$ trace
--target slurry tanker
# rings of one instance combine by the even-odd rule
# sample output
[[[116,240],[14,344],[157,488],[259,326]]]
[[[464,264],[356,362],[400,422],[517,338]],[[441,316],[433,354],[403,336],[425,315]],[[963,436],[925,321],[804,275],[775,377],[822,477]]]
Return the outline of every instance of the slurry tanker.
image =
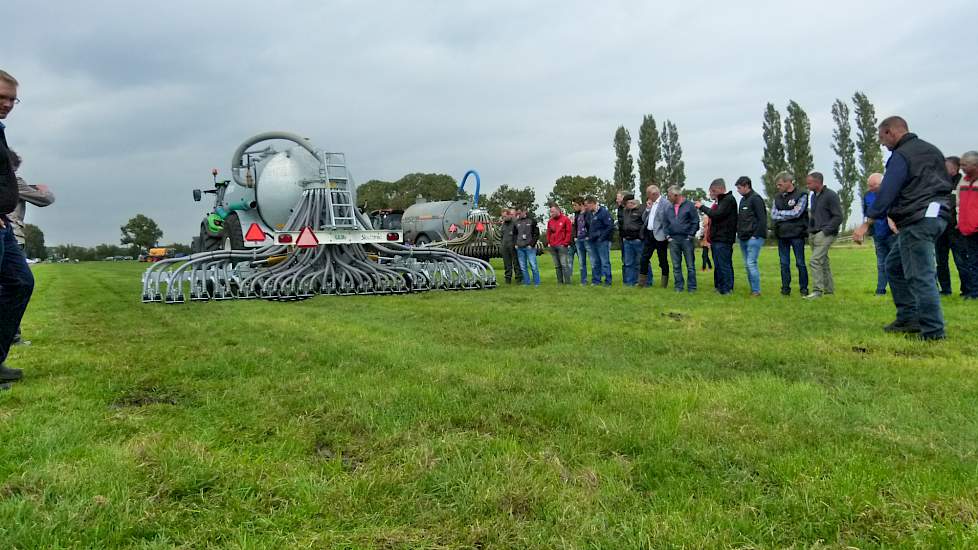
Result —
[[[200,201],[205,193],[214,195],[215,208],[201,223],[194,254],[183,258],[161,260],[145,271],[142,281],[143,302],[183,303],[188,299],[195,301],[260,298],[285,301],[304,299],[319,294],[393,294],[439,289],[482,289],[496,287],[495,273],[487,261],[458,253],[452,249],[492,235],[486,211],[473,210],[469,217],[472,221],[458,238],[429,246],[405,246],[401,230],[374,229],[369,219],[356,207],[356,186],[343,154],[324,151],[305,138],[288,132],[268,132],[252,137],[241,144],[232,155],[230,180],[218,181],[214,171],[214,190],[194,190],[194,198]],[[287,148],[277,148],[265,142],[287,142]]]

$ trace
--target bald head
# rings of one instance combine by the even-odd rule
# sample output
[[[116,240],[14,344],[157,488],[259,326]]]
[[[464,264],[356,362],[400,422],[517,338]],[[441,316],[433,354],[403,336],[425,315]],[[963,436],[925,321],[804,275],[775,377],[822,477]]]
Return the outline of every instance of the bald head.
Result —
[[[867,179],[867,186],[869,191],[874,192],[878,192],[883,179],[883,175],[879,173],[872,173]]]
[[[890,116],[883,120],[879,126],[879,141],[890,150],[893,151],[899,142],[909,131],[908,123],[905,119],[899,116]]]

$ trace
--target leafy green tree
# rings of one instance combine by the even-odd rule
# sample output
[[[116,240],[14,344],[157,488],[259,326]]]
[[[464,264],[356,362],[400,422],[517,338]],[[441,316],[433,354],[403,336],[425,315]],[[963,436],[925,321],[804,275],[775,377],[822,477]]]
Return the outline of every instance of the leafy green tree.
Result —
[[[843,228],[845,228],[850,215],[855,192],[859,178],[859,171],[856,164],[855,149],[851,134],[850,113],[848,106],[838,98],[832,106],[832,114],[835,125],[832,148],[837,157],[833,165],[834,176],[841,186],[839,196],[843,212]]]
[[[661,134],[661,154],[663,165],[657,168],[657,181],[663,186],[677,185],[682,188],[686,183],[685,164],[682,158],[682,150],[676,125],[667,119],[663,126]]]
[[[635,179],[633,162],[633,158],[630,153],[631,139],[630,134],[624,126],[620,126],[617,130],[614,137],[614,147],[616,155],[614,175],[614,183],[617,189],[619,189],[634,193],[635,187]]]
[[[651,114],[643,116],[643,121],[640,127],[638,144],[639,152],[638,167],[640,188],[655,183],[657,179],[656,170],[661,160],[661,150],[662,144],[657,126],[654,118]]]
[[[517,208],[526,210],[535,216],[539,217],[536,212],[539,207],[536,201],[535,191],[532,187],[518,188],[513,188],[506,185],[502,185],[491,193],[486,201],[485,207],[492,217],[499,217],[503,208]]]
[[[606,195],[609,189],[613,190],[613,186],[610,182],[601,179],[596,176],[562,176],[556,180],[552,190],[547,197],[547,203],[555,203],[566,212],[572,211],[572,202],[575,197],[585,198],[590,195],[602,198]]]
[[[388,182],[380,180],[371,180],[357,188],[357,201],[359,206],[367,211],[386,208],[399,209],[404,209],[416,202],[418,195],[429,201],[454,200],[458,197],[457,189],[458,184],[451,176],[443,174],[413,173],[406,175],[394,182]]]
[[[44,240],[44,235],[42,231],[38,226],[31,224],[24,224],[24,236],[25,240],[24,247],[25,257],[43,260],[47,259],[48,255]]]
[[[804,178],[813,170],[814,166],[811,145],[811,130],[809,117],[799,104],[792,100],[788,104],[785,122],[785,147],[788,165],[795,176],[796,182],[804,182]]]
[[[157,244],[163,233],[154,220],[142,214],[138,214],[129,220],[121,229],[122,234],[121,245],[131,244],[144,249],[149,249]]]
[[[863,92],[857,91],[853,97],[857,131],[856,144],[859,154],[858,186],[861,198],[867,191],[866,182],[870,174],[883,172],[883,168],[881,145],[878,139],[878,133],[877,120],[874,106]]]
[[[699,188],[693,189],[684,189],[682,193],[687,200],[694,201],[698,200],[703,201],[707,200],[709,196],[706,190]]]
[[[100,244],[93,248],[93,257],[96,259],[101,260],[108,257],[123,256],[129,256],[127,248],[121,246],[110,244]]]
[[[769,208],[773,205],[774,198],[777,193],[775,179],[778,173],[788,170],[788,164],[785,158],[784,139],[782,129],[782,120],[779,112],[772,103],[767,103],[762,126],[764,149],[762,160],[765,171],[762,178]]]

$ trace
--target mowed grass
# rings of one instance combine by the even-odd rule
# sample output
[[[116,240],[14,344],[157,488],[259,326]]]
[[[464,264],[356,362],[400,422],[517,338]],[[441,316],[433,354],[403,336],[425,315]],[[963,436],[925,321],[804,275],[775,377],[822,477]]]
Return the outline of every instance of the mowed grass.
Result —
[[[206,548],[431,548],[974,547],[978,538],[978,369],[974,302],[944,299],[949,341],[928,345],[880,332],[894,315],[891,301],[873,297],[875,262],[871,247],[833,250],[837,295],[812,303],[780,296],[776,249],[761,254],[763,297],[749,299],[739,253],[735,254],[736,296],[723,298],[710,291],[712,273],[701,274],[699,294],[621,288],[617,265],[614,288],[556,287],[549,256],[540,257],[543,287],[399,296],[321,297],[298,303],[239,301],[169,306],[139,303],[141,263],[36,265],[37,290],[23,326],[33,346],[16,348],[8,363],[25,369],[25,380],[0,396],[0,546],[8,548]]]

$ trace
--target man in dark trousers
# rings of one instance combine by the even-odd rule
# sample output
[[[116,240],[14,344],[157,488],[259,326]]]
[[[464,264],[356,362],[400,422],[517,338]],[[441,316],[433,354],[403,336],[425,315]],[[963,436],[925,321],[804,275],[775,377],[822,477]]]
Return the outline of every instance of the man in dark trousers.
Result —
[[[685,199],[682,193],[682,189],[677,186],[671,186],[668,190],[668,203],[664,215],[666,231],[668,236],[670,253],[673,265],[674,287],[677,292],[682,292],[685,286],[689,293],[695,292],[697,288],[694,247],[693,238],[699,228],[699,216],[691,203]],[[686,265],[686,281],[683,274],[683,260]]]
[[[639,266],[643,250],[643,241],[641,237],[643,221],[644,206],[637,201],[632,193],[628,193],[624,198],[624,208],[621,213],[622,258],[623,272],[623,285],[628,286],[636,286],[639,280]]]
[[[582,286],[588,285],[588,235],[589,219],[590,213],[584,203],[584,197],[574,197],[573,202],[575,213],[573,222],[574,240],[573,246],[576,248],[579,260],[580,280]]]
[[[726,191],[725,181],[719,177],[711,183],[708,191],[715,204],[713,208],[708,208],[699,201],[695,202],[695,207],[709,218],[709,234],[704,236],[710,243],[715,271],[716,291],[722,295],[732,294],[734,284],[734,273],[732,263],[733,245],[736,240],[737,219],[738,215],[737,203],[732,193]]]
[[[824,176],[818,172],[813,172],[807,176],[807,186],[811,192],[811,212],[809,218],[809,232],[812,236],[813,249],[809,267],[814,280],[813,292],[804,297],[808,299],[815,299],[834,293],[834,283],[828,254],[831,246],[837,238],[842,221],[842,212],[841,203],[837,193],[824,185]]]
[[[805,258],[805,249],[807,238],[809,221],[808,208],[808,194],[806,190],[798,189],[794,183],[794,175],[789,172],[782,172],[775,177],[775,184],[778,189],[771,212],[774,236],[778,239],[778,246],[781,275],[781,294],[788,297],[791,293],[791,255],[794,254],[797,271],[800,296],[808,295],[809,274]]]
[[[968,294],[965,290],[965,280],[966,262],[960,246],[961,236],[957,228],[957,212],[956,195],[952,193],[950,206],[951,219],[946,229],[938,239],[935,245],[937,268],[937,277],[941,295],[952,295],[953,291],[951,279],[949,256],[953,255],[961,283],[960,289],[963,297]],[[945,160],[945,166],[954,188],[956,189],[962,177],[961,170],[961,159],[956,156],[948,156]]]
[[[661,276],[661,287],[666,288],[668,284],[669,273],[668,252],[668,241],[663,222],[663,214],[669,202],[661,194],[659,187],[653,184],[646,187],[646,199],[645,208],[642,215],[643,222],[642,231],[643,249],[639,265],[639,287],[650,286],[654,283],[654,276],[651,270],[651,259],[653,255],[657,255]]]
[[[30,299],[33,289],[34,281],[21,248],[16,240],[12,225],[6,216],[16,209],[19,202],[18,186],[11,162],[3,122],[18,102],[18,81],[7,72],[0,70],[0,387],[9,388],[9,383],[23,378],[21,370],[8,367],[5,363],[12,343]]]
[[[902,117],[892,116],[883,120],[879,127],[879,139],[892,153],[888,161],[879,194],[866,215],[867,220],[853,233],[854,242],[862,243],[874,220],[889,218],[896,229],[896,242],[886,261],[887,276],[896,310],[896,320],[883,328],[886,333],[917,333],[922,340],[940,340],[945,338],[945,326],[939,292],[936,282],[935,242],[944,230],[950,218],[949,197],[953,187],[944,165],[944,155],[934,146],[920,139],[909,131],[907,122]]]
[[[763,199],[753,190],[750,178],[742,175],[735,183],[735,187],[742,198],[739,204],[737,227],[737,234],[744,261],[752,297],[760,296],[760,275],[758,261],[767,233],[767,211]]]
[[[514,274],[517,281],[522,280],[522,273],[517,256],[515,244],[515,217],[513,209],[503,209],[502,214],[501,233],[502,231],[501,244],[501,253],[504,265],[504,275],[506,284],[511,284]]]

